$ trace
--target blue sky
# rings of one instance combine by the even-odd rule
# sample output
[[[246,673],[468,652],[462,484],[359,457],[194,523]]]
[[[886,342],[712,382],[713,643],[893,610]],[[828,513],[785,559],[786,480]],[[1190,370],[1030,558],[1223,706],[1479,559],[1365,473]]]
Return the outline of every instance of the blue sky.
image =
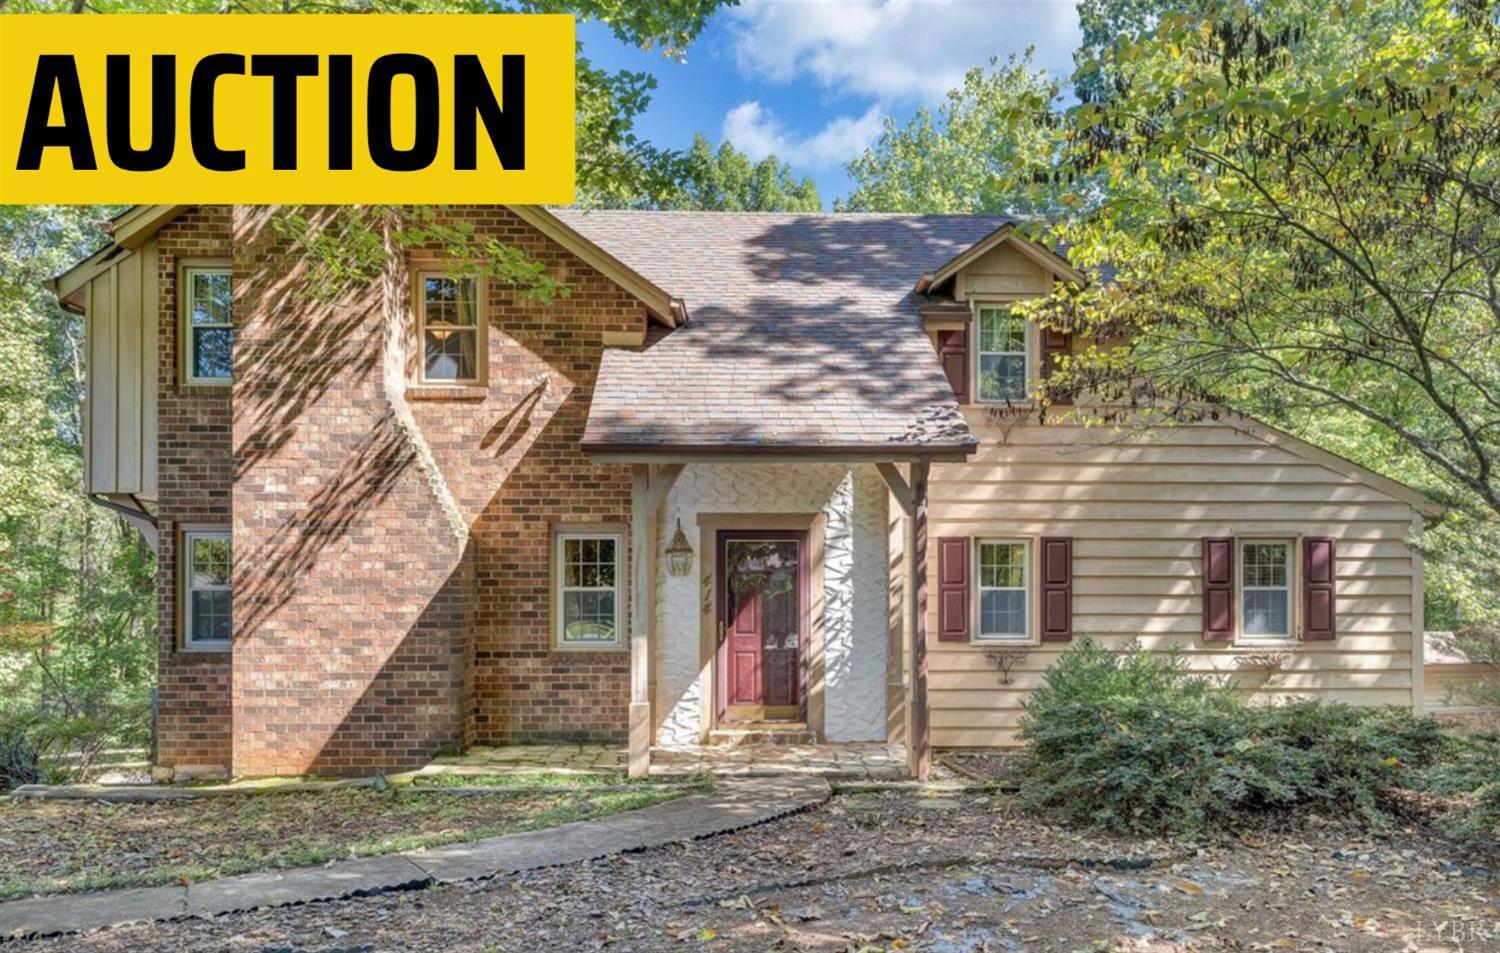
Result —
[[[658,145],[681,149],[700,130],[716,142],[726,138],[756,159],[772,152],[815,181],[826,204],[851,188],[843,166],[877,137],[886,115],[905,122],[918,107],[936,105],[968,68],[1034,45],[1038,64],[1063,77],[1071,71],[1071,53],[1079,40],[1074,0],[744,0],[740,6],[718,12],[681,63],[626,46],[593,23],[579,28],[586,52],[600,67],[650,71],[660,83],[648,112],[637,122],[638,132]]]

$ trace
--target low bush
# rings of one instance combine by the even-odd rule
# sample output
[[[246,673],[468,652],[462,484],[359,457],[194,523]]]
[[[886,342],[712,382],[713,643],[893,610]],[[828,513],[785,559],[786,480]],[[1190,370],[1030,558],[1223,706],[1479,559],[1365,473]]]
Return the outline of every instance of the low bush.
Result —
[[[37,783],[42,780],[41,750],[26,725],[19,721],[0,721],[0,794],[23,784]]]
[[[1123,651],[1108,651],[1084,637],[1051,668],[1027,705],[1020,733],[1028,745],[1020,770],[1022,804],[1063,821],[1124,832],[1153,833],[1190,832],[1242,822],[1250,813],[1317,805],[1376,824],[1385,821],[1389,792],[1438,760],[1448,742],[1433,721],[1394,709],[1365,709],[1313,700],[1274,706],[1248,705],[1238,692],[1188,671],[1181,651],[1148,653],[1133,644]]]
[[[1414,784],[1421,790],[1448,798],[1449,807],[1439,818],[1440,825],[1456,838],[1467,842],[1495,844],[1500,841],[1500,733],[1484,733],[1454,739],[1450,756],[1424,773]]]

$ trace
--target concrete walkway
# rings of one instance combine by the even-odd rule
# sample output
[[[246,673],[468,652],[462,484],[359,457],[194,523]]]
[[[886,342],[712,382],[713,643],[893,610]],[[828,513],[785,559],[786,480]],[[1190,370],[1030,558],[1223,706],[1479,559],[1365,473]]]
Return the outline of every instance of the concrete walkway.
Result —
[[[771,778],[720,781],[713,791],[603,818],[465,843],[341,862],[323,867],[256,873],[190,884],[41,897],[0,903],[0,940],[67,934],[133,923],[210,916],[253,909],[328,900],[504,875],[531,869],[569,864],[610,855],[712,836],[767,822],[821,803],[831,795],[827,781],[819,778]]]

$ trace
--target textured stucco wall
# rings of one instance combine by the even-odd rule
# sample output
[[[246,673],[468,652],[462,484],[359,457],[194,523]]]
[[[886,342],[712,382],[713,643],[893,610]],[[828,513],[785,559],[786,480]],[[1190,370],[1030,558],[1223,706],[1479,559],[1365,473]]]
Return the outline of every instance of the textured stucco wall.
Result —
[[[825,735],[829,741],[884,740],[885,715],[886,487],[873,466],[741,464],[737,465],[688,465],[675,483],[662,509],[661,540],[669,540],[677,519],[696,549],[699,544],[698,513],[821,513],[825,514],[823,617],[825,688]],[[682,578],[670,576],[663,562],[657,575],[657,677],[664,710],[659,715],[658,744],[694,744],[700,737],[704,690],[710,690],[708,680],[700,678],[700,608],[712,595],[701,591],[703,561],[715,558],[713,552],[700,552],[694,573]]]

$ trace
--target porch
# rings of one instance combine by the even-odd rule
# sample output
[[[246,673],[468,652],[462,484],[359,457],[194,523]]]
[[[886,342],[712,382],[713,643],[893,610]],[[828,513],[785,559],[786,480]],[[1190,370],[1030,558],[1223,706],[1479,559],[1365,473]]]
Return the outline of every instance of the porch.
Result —
[[[705,773],[725,777],[807,776],[849,781],[874,780],[898,780],[907,777],[907,752],[903,746],[880,743],[847,743],[839,744],[751,744],[735,746],[655,746],[651,752],[650,777],[674,777]],[[477,746],[460,755],[437,758],[418,773],[530,774],[535,773],[566,774],[624,773],[628,766],[628,749],[612,745],[553,745]]]
[[[926,693],[926,485],[929,460],[920,457],[903,468],[880,456],[835,455],[777,461],[719,455],[663,464],[635,463],[630,552],[631,705],[627,769],[633,778],[690,772],[815,774],[856,778],[927,777],[930,769]]]

